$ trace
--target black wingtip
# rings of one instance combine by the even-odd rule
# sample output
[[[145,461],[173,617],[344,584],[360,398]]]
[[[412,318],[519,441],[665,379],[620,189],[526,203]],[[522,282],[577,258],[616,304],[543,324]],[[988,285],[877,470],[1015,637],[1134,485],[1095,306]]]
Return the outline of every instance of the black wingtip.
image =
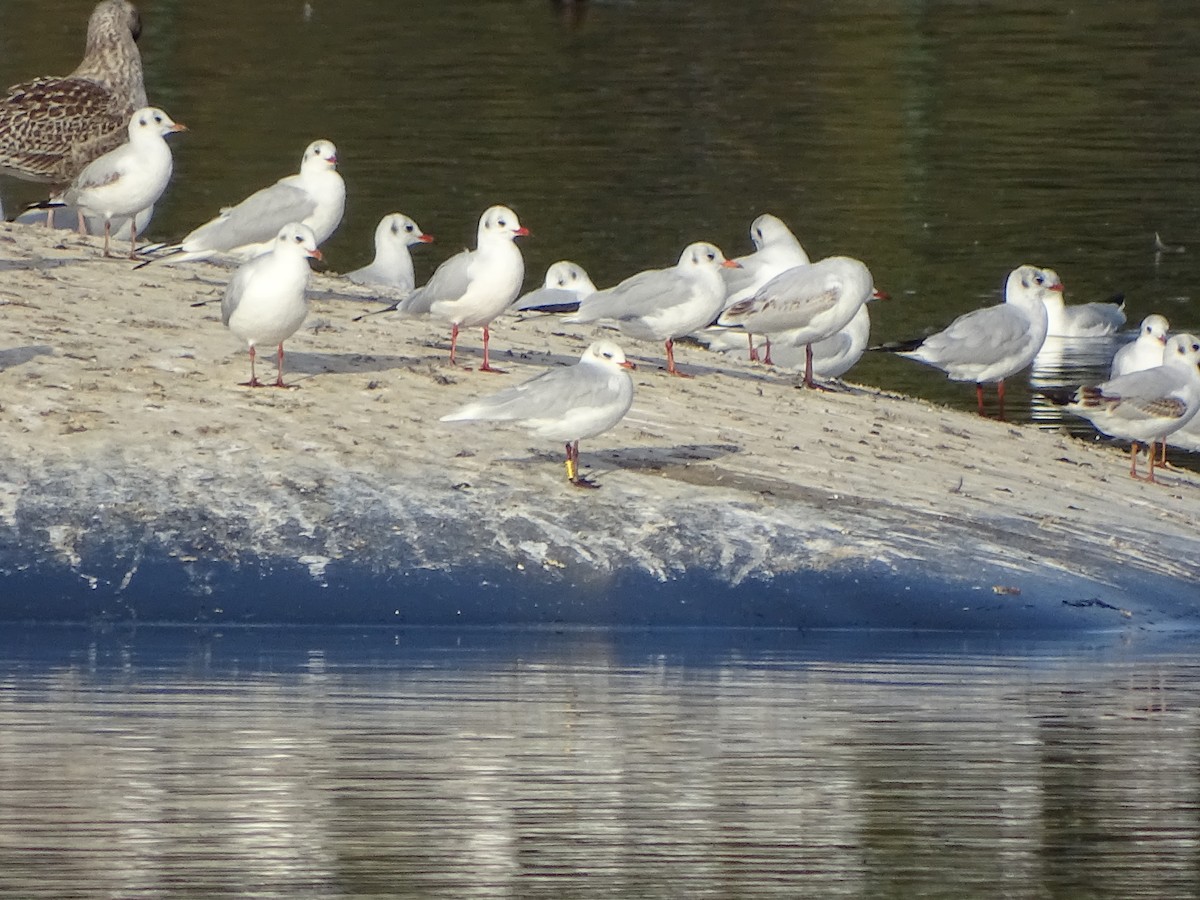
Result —
[[[1057,406],[1066,406],[1075,401],[1079,388],[1064,387],[1062,388],[1039,388],[1035,392]]]
[[[899,353],[910,352],[921,346],[925,339],[924,337],[898,341],[892,341],[868,347],[868,351]]]

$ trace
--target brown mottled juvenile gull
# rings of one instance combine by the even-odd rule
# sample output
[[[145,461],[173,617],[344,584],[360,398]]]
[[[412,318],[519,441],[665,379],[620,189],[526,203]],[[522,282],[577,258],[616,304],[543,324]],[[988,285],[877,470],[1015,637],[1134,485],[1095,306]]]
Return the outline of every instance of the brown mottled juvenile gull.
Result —
[[[95,8],[89,21],[84,57],[77,68],[66,77],[41,77],[12,87],[0,101],[0,173],[31,181],[49,183],[55,193],[72,181],[88,163],[125,142],[130,117],[137,110],[148,105],[144,87],[142,63],[136,42],[142,28],[136,8],[125,0],[102,0]]]

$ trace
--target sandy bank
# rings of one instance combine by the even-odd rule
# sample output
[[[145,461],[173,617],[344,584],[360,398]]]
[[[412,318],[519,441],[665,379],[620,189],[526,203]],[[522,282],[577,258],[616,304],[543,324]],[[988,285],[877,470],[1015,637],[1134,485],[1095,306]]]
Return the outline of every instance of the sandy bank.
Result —
[[[443,425],[437,417],[467,399],[578,356],[595,332],[550,318],[504,318],[493,329],[494,362],[509,369],[505,377],[451,369],[446,363],[448,336],[435,322],[381,316],[354,323],[370,292],[329,276],[314,276],[311,319],[287,347],[292,390],[247,390],[245,349],[220,325],[218,302],[229,270],[207,264],[134,270],[127,261],[100,259],[95,239],[4,224],[0,228],[2,474],[0,488],[0,619],[117,618],[223,621],[653,623],[919,627],[1132,627],[1193,622],[1200,593],[1200,477],[1169,472],[1158,487],[1131,481],[1119,450],[1033,429],[997,423],[860,387],[832,394],[797,390],[792,377],[736,364],[693,347],[680,350],[679,364],[699,377],[675,380],[661,371],[661,347],[622,342],[639,366],[633,410],[621,426],[582,447],[582,466],[604,489],[581,492],[564,482],[559,447],[539,445],[522,431]],[[466,332],[464,361],[478,362],[479,333]]]

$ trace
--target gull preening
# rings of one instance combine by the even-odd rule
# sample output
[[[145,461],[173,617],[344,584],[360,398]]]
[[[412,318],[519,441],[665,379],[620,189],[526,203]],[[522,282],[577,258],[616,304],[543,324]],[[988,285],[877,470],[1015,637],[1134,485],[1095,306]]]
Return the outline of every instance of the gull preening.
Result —
[[[286,387],[282,376],[284,355],[283,342],[300,328],[307,316],[308,300],[306,292],[310,271],[308,259],[322,259],[312,229],[301,223],[290,223],[281,228],[270,250],[239,266],[227,287],[222,302],[222,322],[249,345],[250,378],[243,386],[262,387],[255,373],[256,344],[277,345],[277,377],[274,387]]]
[[[1200,337],[1184,333],[1172,336],[1166,344],[1162,365],[1122,375],[1098,385],[1081,387],[1068,397],[1047,393],[1050,399],[1063,405],[1065,410],[1088,420],[1102,433],[1132,441],[1130,477],[1137,478],[1137,455],[1141,444],[1148,444],[1149,471],[1144,480],[1153,482],[1156,459],[1155,444],[1164,442],[1194,419],[1200,408]]]
[[[345,204],[345,184],[337,169],[336,147],[329,140],[318,140],[309,144],[303,154],[299,173],[287,176],[253,194],[235,206],[222,209],[216,217],[191,232],[177,244],[164,247],[152,261],[179,262],[209,258],[217,254],[229,254],[241,259],[250,259],[271,247],[281,228],[290,223],[298,222],[310,228],[318,247],[330,237],[341,222]]]
[[[969,312],[957,318],[946,329],[924,338],[879,347],[945,371],[950,380],[975,382],[979,415],[984,415],[983,384],[996,382],[1000,420],[1004,418],[1004,380],[1030,365],[1045,341],[1048,325],[1048,318],[1043,298],[1049,292],[1062,292],[1063,286],[1056,272],[1024,264],[1011,272],[1006,282],[1004,303]]]
[[[774,277],[794,267],[809,264],[810,260],[802,245],[784,222],[773,214],[765,213],[754,219],[750,227],[750,238],[755,247],[755,252],[735,259],[741,268],[724,268],[721,273],[727,287],[724,309],[751,297]],[[747,335],[750,361],[758,361],[758,344],[752,332]]]
[[[810,388],[816,387],[813,377],[813,345],[832,336],[846,326],[867,301],[883,295],[876,290],[870,271],[860,260],[841,256],[827,258],[814,263],[792,267],[770,280],[752,296],[732,305],[721,314],[717,324],[728,327],[741,327],[750,332],[766,334],[770,341],[805,348],[804,384]],[[767,362],[771,362],[768,348]]]
[[[489,364],[490,323],[506,309],[518,295],[524,276],[524,260],[514,238],[530,234],[514,212],[506,206],[497,205],[485,210],[478,223],[476,250],[463,250],[439,265],[428,282],[394,307],[403,314],[412,315],[430,314],[451,324],[450,364],[455,365],[458,334],[461,327],[483,327],[483,360],[479,371],[502,372]]]
[[[147,105],[140,54],[137,45],[141,24],[137,9],[125,0],[102,0],[94,9],[89,20],[84,57],[74,71],[65,77],[43,77],[13,86],[0,102],[0,172],[25,180],[48,183],[55,194],[66,186],[94,159],[119,146],[126,138],[131,114]]]
[[[1111,363],[1110,378],[1161,365],[1169,333],[1169,322],[1163,315],[1151,314],[1142,320],[1137,337],[1117,350]]]
[[[174,169],[171,150],[165,139],[167,135],[186,130],[185,126],[175,122],[162,109],[146,107],[134,112],[128,124],[128,141],[89,163],[72,182],[64,194],[65,203],[78,209],[80,232],[87,231],[83,218],[89,214],[103,220],[104,257],[110,256],[110,237],[114,219],[128,222],[130,233],[130,259],[136,259],[137,215],[152,207],[165,191]]]
[[[519,297],[512,306],[515,312],[534,312],[555,313],[576,311],[584,298],[596,292],[596,287],[583,267],[571,261],[562,260],[549,265],[542,286]]]
[[[614,427],[629,412],[633,397],[633,384],[627,370],[634,368],[618,345],[605,339],[590,344],[576,365],[548,369],[526,381],[470,403],[440,418],[444,422],[473,421],[512,422],[532,430],[537,437],[565,442],[567,479],[575,486],[596,487],[594,483],[580,476],[578,471],[579,441],[596,436]]]
[[[406,296],[415,286],[414,264],[408,247],[421,243],[430,243],[434,241],[433,236],[424,233],[413,219],[399,212],[385,215],[377,225],[374,237],[375,257],[369,265],[346,273],[345,277],[356,284],[385,287]]]
[[[710,242],[696,242],[684,249],[676,265],[669,268],[643,271],[628,278],[611,288],[595,292],[582,300],[577,313],[563,321],[570,323],[588,323],[610,321],[624,334],[639,340],[665,343],[668,373],[690,378],[676,368],[673,352],[674,339],[682,337],[713,321],[722,308],[725,296],[725,288],[720,273],[721,267],[736,267],[738,263],[726,259],[720,250]]]

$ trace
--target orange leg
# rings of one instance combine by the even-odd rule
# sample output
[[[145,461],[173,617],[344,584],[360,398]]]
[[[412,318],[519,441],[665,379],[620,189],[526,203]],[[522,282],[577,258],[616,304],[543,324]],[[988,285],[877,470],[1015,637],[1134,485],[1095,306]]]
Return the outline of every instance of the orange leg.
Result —
[[[666,353],[668,365],[667,370],[668,373],[679,377],[690,378],[694,376],[679,371],[676,366],[673,354],[673,340],[668,338],[665,343]]]

